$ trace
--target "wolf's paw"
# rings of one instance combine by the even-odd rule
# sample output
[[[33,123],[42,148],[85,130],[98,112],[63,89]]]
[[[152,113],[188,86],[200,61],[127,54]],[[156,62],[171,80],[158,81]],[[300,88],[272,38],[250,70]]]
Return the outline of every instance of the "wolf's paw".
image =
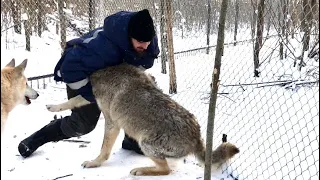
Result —
[[[47,110],[51,112],[58,112],[62,110],[58,105],[46,105]]]
[[[147,167],[141,167],[139,168],[135,168],[130,171],[130,174],[136,176],[157,176],[168,175],[170,173],[170,169],[166,168]]]
[[[134,168],[136,169],[132,169],[130,172],[131,175],[138,176],[144,175],[144,172],[139,168]]]
[[[91,161],[87,161],[83,162],[81,166],[83,166],[83,168],[93,168],[101,166],[101,162],[100,162],[93,160]]]

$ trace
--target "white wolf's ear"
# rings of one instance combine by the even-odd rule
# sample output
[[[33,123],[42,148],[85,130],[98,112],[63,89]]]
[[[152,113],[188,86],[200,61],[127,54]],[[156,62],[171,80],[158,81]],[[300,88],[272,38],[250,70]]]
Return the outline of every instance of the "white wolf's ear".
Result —
[[[25,59],[25,60],[15,68],[19,69],[22,73],[24,71],[27,65],[27,61],[29,60]]]
[[[15,59],[14,58],[5,66],[8,67],[15,67]]]

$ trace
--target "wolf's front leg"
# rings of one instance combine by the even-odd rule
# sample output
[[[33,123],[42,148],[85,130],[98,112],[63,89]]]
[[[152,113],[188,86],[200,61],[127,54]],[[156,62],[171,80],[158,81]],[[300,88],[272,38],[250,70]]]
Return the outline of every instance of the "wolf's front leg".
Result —
[[[58,112],[66,110],[73,109],[77,107],[79,107],[90,104],[90,102],[88,101],[80,95],[77,96],[72,98],[67,101],[67,102],[55,105],[46,105],[46,107],[49,111],[54,112]]]
[[[105,129],[103,143],[101,149],[101,151],[98,157],[91,161],[86,161],[81,165],[85,168],[90,168],[97,167],[101,166],[102,163],[108,159],[113,146],[120,131],[120,129],[117,125],[113,124],[111,120],[110,121],[110,116],[105,113],[103,113],[105,118]]]

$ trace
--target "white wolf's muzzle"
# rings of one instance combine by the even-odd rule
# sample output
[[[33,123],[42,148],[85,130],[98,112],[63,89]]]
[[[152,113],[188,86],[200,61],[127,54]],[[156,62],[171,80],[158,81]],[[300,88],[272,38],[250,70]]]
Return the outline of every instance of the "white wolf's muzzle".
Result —
[[[39,95],[38,93],[27,84],[26,87],[25,91],[25,95],[24,95],[25,97],[22,103],[23,104],[27,105],[31,104],[31,100],[29,99],[36,99]]]

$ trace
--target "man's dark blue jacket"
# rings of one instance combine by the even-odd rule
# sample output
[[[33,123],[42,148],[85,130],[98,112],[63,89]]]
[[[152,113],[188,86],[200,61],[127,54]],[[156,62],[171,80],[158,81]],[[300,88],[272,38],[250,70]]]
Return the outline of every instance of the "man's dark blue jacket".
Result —
[[[137,66],[142,66],[147,69],[152,67],[155,59],[159,55],[158,38],[155,36],[148,47],[145,54],[141,57],[138,56],[132,47],[131,42],[128,36],[128,24],[130,19],[135,12],[121,11],[105,18],[103,27],[98,28],[90,32],[79,38],[73,39],[67,42],[65,51],[55,68],[54,73],[54,79],[57,81],[64,81],[70,88],[75,90],[86,99],[91,102],[95,102],[92,92],[91,84],[89,81],[89,76],[95,71],[111,66],[118,65],[124,62]]]

